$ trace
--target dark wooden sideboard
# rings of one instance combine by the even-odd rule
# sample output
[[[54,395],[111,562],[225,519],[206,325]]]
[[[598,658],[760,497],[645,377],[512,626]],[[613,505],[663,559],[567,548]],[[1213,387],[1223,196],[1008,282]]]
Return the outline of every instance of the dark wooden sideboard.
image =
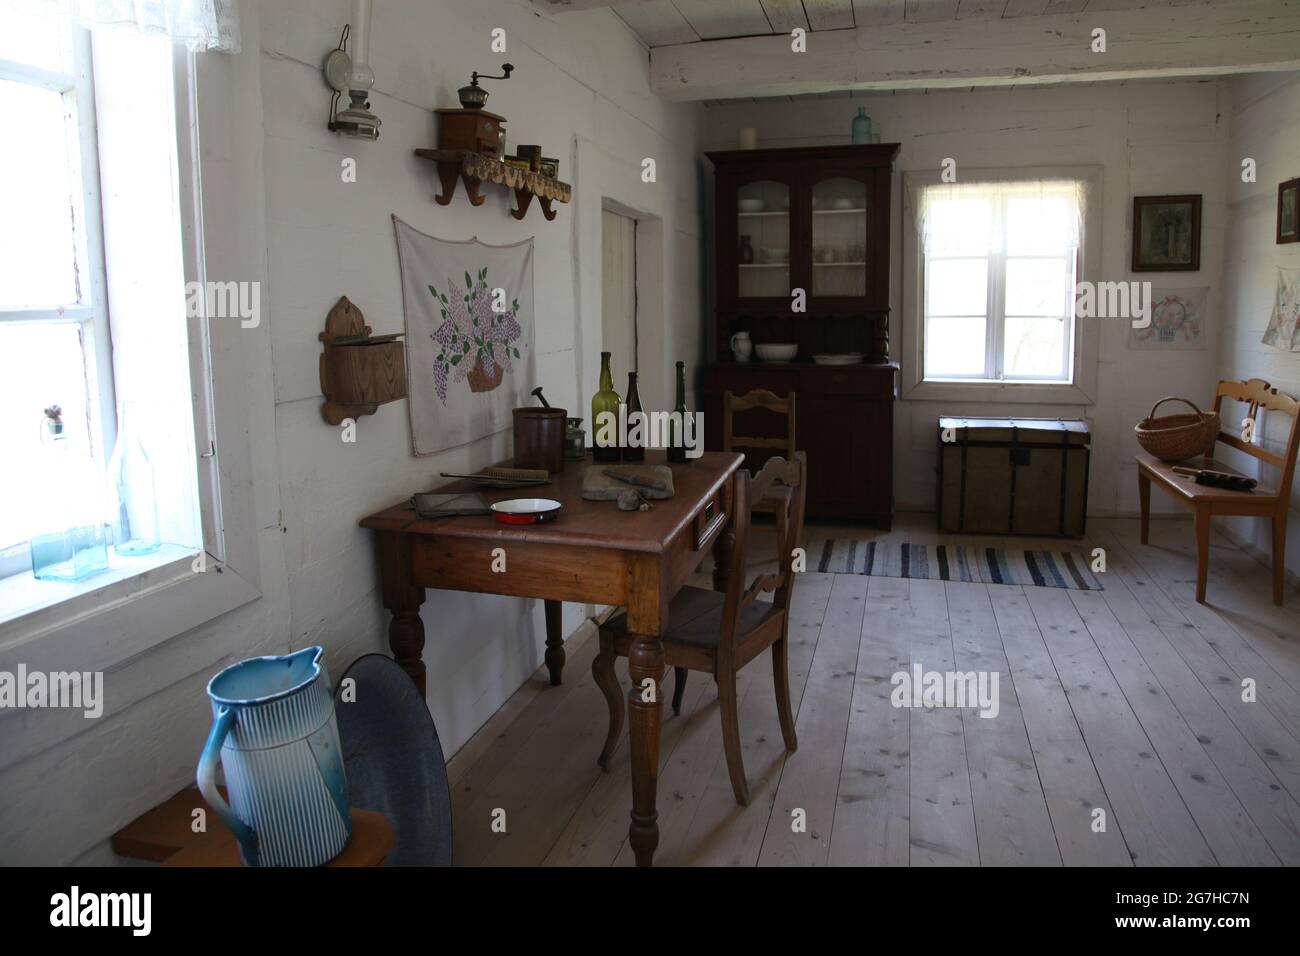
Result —
[[[715,166],[714,243],[715,290],[713,339],[715,360],[701,369],[697,388],[706,423],[705,443],[708,450],[721,449],[723,396],[764,388],[780,396],[797,393],[797,446],[808,454],[808,516],[863,520],[888,528],[893,516],[893,404],[897,388],[897,366],[890,361],[889,324],[892,167],[898,144],[720,151],[707,154]],[[734,432],[753,436],[784,435],[780,420],[763,409],[738,414]],[[789,362],[761,362],[756,347],[764,344],[797,344],[797,356]],[[733,360],[732,336],[745,331],[756,348],[750,362]],[[862,353],[863,365],[817,365],[814,355]],[[747,468],[758,468],[771,451],[745,450]]]
[[[760,387],[783,397],[796,391],[797,446],[808,453],[807,512],[813,516],[861,520],[888,529],[893,517],[892,468],[893,410],[898,368],[893,364],[828,367],[791,363],[712,364],[703,369],[699,394],[706,421],[705,442],[708,451],[722,448],[722,396],[728,390],[738,395]],[[735,432],[746,435],[779,437],[783,432],[777,417],[760,408],[735,415]],[[774,451],[737,449],[746,452],[745,468],[758,468]]]

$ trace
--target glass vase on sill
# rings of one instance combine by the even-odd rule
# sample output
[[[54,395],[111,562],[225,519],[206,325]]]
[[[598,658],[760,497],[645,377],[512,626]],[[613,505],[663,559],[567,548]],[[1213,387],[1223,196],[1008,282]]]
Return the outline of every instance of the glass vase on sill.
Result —
[[[109,462],[107,478],[110,507],[109,521],[112,529],[115,554],[129,556],[150,554],[157,551],[161,544],[156,494],[155,473],[140,432],[141,409],[136,402],[119,403],[117,440]]]

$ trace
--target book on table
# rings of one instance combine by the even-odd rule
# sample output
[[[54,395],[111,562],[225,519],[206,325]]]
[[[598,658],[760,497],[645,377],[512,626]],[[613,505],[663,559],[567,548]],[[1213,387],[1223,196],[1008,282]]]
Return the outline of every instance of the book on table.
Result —
[[[421,518],[431,518],[457,516],[485,515],[490,513],[489,507],[481,495],[476,493],[418,493],[411,498],[417,514]]]

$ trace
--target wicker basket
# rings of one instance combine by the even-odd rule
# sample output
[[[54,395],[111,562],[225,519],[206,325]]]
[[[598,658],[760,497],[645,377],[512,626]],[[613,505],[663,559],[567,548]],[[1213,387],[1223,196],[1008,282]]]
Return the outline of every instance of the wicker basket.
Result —
[[[1176,397],[1166,397],[1156,403],[1147,418],[1134,427],[1136,438],[1143,449],[1160,461],[1178,461],[1211,454],[1220,429],[1218,412],[1203,412],[1191,401]],[[1155,417],[1158,406],[1169,401],[1180,401],[1194,409],[1194,413],[1184,413]]]

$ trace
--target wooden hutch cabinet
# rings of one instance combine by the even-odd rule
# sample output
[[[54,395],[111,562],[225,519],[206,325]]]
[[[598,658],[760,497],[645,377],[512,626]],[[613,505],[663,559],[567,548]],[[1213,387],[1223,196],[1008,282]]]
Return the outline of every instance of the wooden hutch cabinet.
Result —
[[[699,387],[708,449],[721,447],[723,394],[763,388],[782,396],[796,392],[797,444],[808,455],[808,515],[863,520],[888,528],[893,516],[892,424],[898,371],[889,354],[890,208],[892,164],[898,144],[745,150],[707,153],[715,168],[715,361],[703,367]],[[756,409],[737,415],[734,431],[748,436],[783,435],[780,421],[765,410]],[[761,344],[797,344],[796,358],[781,362],[762,361],[756,347]],[[749,362],[734,361],[730,342],[738,332],[747,332],[756,349]],[[819,364],[813,358],[861,353],[858,364]],[[744,449],[751,469],[773,452]],[[802,312],[795,290],[802,290]]]

